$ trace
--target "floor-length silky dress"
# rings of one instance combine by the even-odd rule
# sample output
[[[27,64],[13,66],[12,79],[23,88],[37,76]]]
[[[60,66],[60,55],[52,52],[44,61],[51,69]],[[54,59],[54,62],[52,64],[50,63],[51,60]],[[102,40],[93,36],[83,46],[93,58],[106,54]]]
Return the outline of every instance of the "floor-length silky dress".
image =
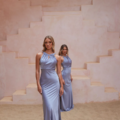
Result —
[[[55,70],[55,67],[57,63],[57,61],[55,57],[55,54],[54,53],[50,54],[48,54],[45,52],[43,52],[43,54],[40,60],[41,73],[40,82],[42,89],[43,106],[44,118],[44,120],[61,120],[60,105],[60,97],[59,93],[60,87],[59,79]]]
[[[63,56],[64,60],[62,63],[63,68],[62,72],[62,76],[65,82],[64,88],[64,92],[62,96],[61,95],[60,103],[60,107],[61,111],[71,111],[69,110],[73,109],[74,105],[73,104],[73,97],[72,92],[71,77],[71,66],[72,62],[70,58],[66,55],[67,56]]]

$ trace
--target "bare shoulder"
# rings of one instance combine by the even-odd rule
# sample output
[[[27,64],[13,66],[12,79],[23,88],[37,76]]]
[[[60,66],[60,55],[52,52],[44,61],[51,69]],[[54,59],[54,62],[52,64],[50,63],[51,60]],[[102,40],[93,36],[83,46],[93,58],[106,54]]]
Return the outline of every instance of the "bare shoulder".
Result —
[[[57,60],[61,60],[60,56],[56,54],[55,55],[55,56]]]
[[[63,56],[60,56],[61,60],[63,61],[64,60]]]
[[[37,53],[36,55],[36,59],[40,59],[43,53]]]

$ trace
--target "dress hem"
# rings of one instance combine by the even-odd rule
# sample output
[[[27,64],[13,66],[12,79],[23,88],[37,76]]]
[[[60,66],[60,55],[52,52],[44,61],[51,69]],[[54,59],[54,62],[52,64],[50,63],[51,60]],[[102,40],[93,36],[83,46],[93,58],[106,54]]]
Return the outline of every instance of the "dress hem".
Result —
[[[66,112],[72,110],[74,107],[74,105],[71,109],[67,110],[62,110],[60,109],[61,112]]]

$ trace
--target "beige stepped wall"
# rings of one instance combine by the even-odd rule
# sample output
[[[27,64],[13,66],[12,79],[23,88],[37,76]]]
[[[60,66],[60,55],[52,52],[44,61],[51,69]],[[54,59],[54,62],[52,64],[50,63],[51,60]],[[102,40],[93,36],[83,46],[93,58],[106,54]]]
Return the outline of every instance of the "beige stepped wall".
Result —
[[[4,96],[10,96],[15,90],[20,89],[25,89],[26,85],[30,83],[35,83],[35,65],[33,64],[29,64],[29,58],[20,58],[15,55],[18,53],[12,52],[3,52],[1,51],[0,56],[0,84],[1,82],[0,87],[1,85],[0,90],[0,98]],[[1,49],[1,48],[0,46],[0,51]]]
[[[36,5],[40,5],[50,7],[54,6],[52,7],[57,6],[58,7],[59,6],[63,7],[63,6],[67,7],[68,6],[80,6],[81,5],[92,4],[92,0],[31,0],[31,5],[36,6]]]
[[[33,29],[35,28],[31,29],[33,28],[29,29],[23,29],[19,30],[20,33],[24,33],[23,34],[13,35],[9,36],[6,42],[7,44],[6,43],[7,49],[7,51],[18,51],[18,56],[21,57],[30,57],[30,63],[35,63],[35,57],[37,53],[42,51],[42,46],[44,37],[41,36],[44,36],[41,28]],[[25,31],[27,32],[22,32]]]
[[[35,36],[36,33],[35,33],[36,30],[40,30],[36,24],[33,23],[35,25],[31,26],[31,28],[34,28],[34,29],[32,29],[32,33],[31,30],[26,29],[26,30],[25,29],[23,30],[23,29],[21,29],[19,30],[19,35],[16,36],[19,36],[20,35],[20,36],[22,36],[22,35],[29,35],[29,34],[34,33],[32,34],[33,35]],[[118,48],[116,46],[118,44],[118,33],[115,33],[115,34],[114,33],[110,33],[110,35],[115,36],[111,38],[111,40],[109,42],[110,42],[110,44],[108,44],[108,42],[105,41],[105,44],[110,46],[107,46],[108,48],[111,47],[111,46],[114,43],[116,44],[114,47],[114,48]],[[90,25],[91,28],[93,28],[93,26],[91,24],[88,24],[88,23],[90,23],[90,22],[87,22],[87,25],[86,24],[85,22],[83,22],[83,26],[85,26],[86,27],[87,26],[88,27],[88,25]],[[25,49],[25,44],[22,45],[21,43],[21,46],[19,48],[24,48]],[[18,53],[18,55],[20,55],[22,57],[24,53],[21,52],[21,53]],[[17,47],[17,45],[19,45],[19,42],[15,41],[16,47]],[[91,29],[85,28],[86,29],[86,31],[89,31],[90,32]],[[117,42],[113,41],[113,38],[115,39],[114,37],[116,37],[116,40]],[[25,56],[27,55],[29,56],[30,54],[27,53],[26,51]],[[67,44],[69,44],[69,41],[66,41]],[[66,19],[66,22],[70,17],[69,17]],[[109,40],[108,38],[109,38],[109,36],[108,37],[106,37],[108,41]],[[36,23],[39,24],[40,27],[42,26],[39,24],[39,22]],[[33,45],[36,44],[36,42],[35,43],[32,43]],[[104,30],[106,31],[106,28],[103,29]],[[30,51],[31,50],[31,46],[30,49],[28,49]],[[18,37],[15,38],[17,40]],[[34,37],[34,39],[36,39],[36,37]],[[43,43],[43,39],[41,39]],[[62,23],[64,20],[62,20]],[[58,31],[58,32],[61,32],[61,31]],[[65,35],[62,33],[62,35]],[[40,34],[40,37],[42,38]],[[104,43],[101,43],[101,45]],[[39,48],[39,49],[42,49],[42,48]],[[34,58],[33,58],[33,61],[34,61]],[[67,36],[65,36],[67,38]],[[91,39],[93,39],[90,37]],[[24,40],[26,39],[24,38]],[[87,37],[86,39],[88,39]],[[34,53],[36,53],[35,51]],[[114,98],[113,96],[112,98]],[[71,21],[72,24],[72,21]],[[92,33],[93,33],[93,30]],[[101,36],[102,36],[102,33]],[[31,37],[31,36],[28,36]],[[32,40],[33,38],[31,39]],[[74,50],[74,49],[71,49]],[[76,54],[77,55],[78,53]],[[31,61],[32,64],[32,61]],[[65,27],[67,27],[65,26]],[[36,28],[37,27],[37,29]],[[101,30],[102,31],[102,29]],[[25,33],[23,34],[23,33]],[[5,44],[5,45],[7,45]],[[107,49],[105,48],[105,49]],[[73,52],[73,53],[75,53]],[[106,53],[108,53],[106,52]],[[91,60],[91,61],[93,61]],[[109,97],[109,95],[108,96]],[[58,16],[59,17],[59,16]],[[47,18],[47,17],[46,18]],[[61,18],[61,17],[60,17]],[[55,21],[56,22],[56,21]],[[67,29],[66,29],[67,30]],[[96,30],[96,29],[95,29]],[[25,32],[26,31],[26,32]],[[39,33],[38,33],[39,34]],[[55,34],[55,33],[54,33]],[[114,34],[114,35],[113,35]],[[116,34],[116,35],[115,34]],[[117,36],[116,36],[117,35]],[[22,38],[22,37],[21,37]],[[27,39],[27,38],[26,38]],[[21,39],[20,39],[21,40]],[[9,44],[8,44],[9,45]],[[113,46],[112,46],[113,47]],[[70,52],[71,52],[71,51]],[[115,95],[116,96],[116,95]]]
[[[90,83],[90,78],[88,77],[73,77],[73,79],[74,79],[72,83],[73,93],[73,98],[74,104],[76,103],[80,103],[97,102],[103,102],[108,101],[119,100],[119,95],[117,91],[113,88],[106,88],[99,82],[94,82]],[[40,94],[38,93],[37,89],[37,85],[35,84],[30,84],[25,88],[27,89],[21,90],[17,90],[16,93],[15,91],[11,97],[5,97],[0,100],[0,104],[42,104],[42,98]]]
[[[99,82],[90,82],[90,78],[88,77],[80,77],[76,76],[75,78],[73,75],[74,80],[72,84],[73,84],[73,89],[74,103],[78,103],[95,102],[100,102],[107,101],[118,100],[119,96],[118,97],[118,92],[113,88],[104,88],[103,84],[102,84]],[[24,90],[17,90],[17,91],[13,93],[13,97],[4,97],[2,100],[1,98],[0,104],[42,104],[41,96],[39,95],[37,91],[36,86],[35,84],[31,84],[27,86],[26,91]],[[0,46],[0,50],[2,49]],[[32,71],[31,73],[28,74],[32,74]],[[8,87],[7,90],[9,89]],[[99,95],[98,93],[99,91]],[[2,51],[1,52],[2,54]]]
[[[120,1],[118,0],[93,0],[93,5],[83,5],[81,6],[81,10],[83,13],[84,18],[87,19],[93,19],[95,20],[95,24],[99,26],[106,26],[108,29],[108,31],[119,31],[120,34],[120,25],[119,27],[120,21],[120,15],[118,11],[120,11]]]
[[[4,45],[4,48],[3,51],[19,51],[18,54],[19,57],[26,57],[33,56],[30,59],[30,63],[35,63],[35,57],[36,53],[39,53],[37,52],[42,51],[42,45],[44,37],[43,29],[42,25],[43,26],[41,23],[43,22],[31,22],[30,24],[30,28],[26,28],[20,29],[18,30],[19,34],[13,35],[9,35],[7,36],[7,40],[5,41],[6,40],[0,41],[1,46],[2,45]],[[5,46],[6,46],[8,47],[5,48]],[[20,53],[25,53],[23,54]]]
[[[42,104],[42,98],[40,94],[38,93],[36,84],[29,84],[28,86],[27,84],[26,90],[24,89],[15,91],[12,96],[7,97],[3,97],[0,101],[0,104]]]
[[[106,27],[100,27],[92,25],[87,24],[87,26],[83,21],[81,13],[77,15],[66,15],[52,16],[43,16],[43,20],[45,28],[45,34],[49,34],[53,36],[54,36],[55,40],[57,40],[56,45],[56,50],[57,54],[60,47],[61,44],[67,44],[70,50],[70,57],[72,58],[73,62],[73,67],[84,68],[84,63],[89,60],[90,61],[96,61],[96,57],[97,55],[101,55],[108,54],[108,50],[112,48],[112,49],[117,48],[120,41],[119,39],[119,35],[117,32],[116,34],[112,33],[108,33]],[[116,37],[109,39],[109,34],[111,34]],[[110,44],[113,42],[114,40],[114,44]]]
[[[30,6],[30,1],[27,0],[27,1],[10,0],[4,1],[4,0],[0,0],[1,4],[0,5],[0,27],[1,25],[0,32],[0,40],[2,40],[6,39],[6,35],[10,34],[14,34],[18,33],[18,28],[27,27],[29,27],[30,22],[35,21],[41,21],[42,13],[42,7],[40,6]]]
[[[17,52],[2,52],[2,46],[0,46],[0,74],[1,72],[0,77],[0,84],[1,82],[0,87],[1,85],[0,94],[0,98],[2,98],[4,96],[11,96],[11,95],[15,90],[20,89],[24,89],[26,85],[30,83],[34,83],[36,82],[35,77],[35,64],[29,64],[29,58],[19,57],[17,57]],[[75,75],[79,76],[82,75],[80,76],[85,76],[89,75],[89,72],[86,70],[78,69],[74,71],[74,69],[72,69],[72,75],[75,76]],[[8,97],[7,97],[8,99],[10,98]]]
[[[104,84],[106,88],[107,87],[114,87],[119,93],[120,91],[120,66],[119,68],[120,64],[120,49],[116,50],[110,50],[109,52],[109,56],[99,56],[99,62],[97,63],[87,63],[87,69],[90,70],[91,80],[92,81],[98,81]]]
[[[31,24],[31,28],[20,29],[18,35],[10,35],[9,34],[8,39],[6,42],[4,41],[1,42],[2,45],[7,45],[7,49],[7,50],[12,51],[18,51],[18,56],[21,57],[30,57],[28,56],[32,55],[34,56],[32,60],[32,62],[30,59],[30,63],[34,63],[35,61],[35,57],[36,53],[40,50],[40,51],[42,50],[42,44],[44,36],[43,38],[41,36],[43,35],[42,30],[42,25],[45,25],[41,23],[43,22],[32,22]],[[108,33],[108,37],[107,38],[108,42],[105,41],[105,45],[108,45],[108,49],[114,46],[111,45],[115,45],[114,47],[115,49],[118,43],[119,43],[118,36],[119,36],[118,33]],[[79,73],[79,69],[77,72],[73,72],[74,74],[72,75],[77,75],[77,76],[79,75],[84,76],[88,75],[89,77],[90,70],[86,70],[86,72],[83,70],[82,69]],[[91,20],[84,20],[82,23],[84,27],[94,27],[94,22]],[[80,54],[75,52],[73,48],[71,52],[71,54],[74,54],[78,55]],[[63,17],[67,14],[63,12]],[[41,45],[41,46],[36,46],[38,47],[34,46],[33,48],[33,45]],[[28,50],[26,52],[26,46],[28,46]],[[118,42],[113,41],[113,37],[114,39]],[[103,29],[103,30],[105,29],[105,34],[106,32],[106,28]],[[32,74],[34,73],[34,69],[32,69],[33,73]],[[71,18],[71,16],[70,14],[68,17],[67,20],[69,17],[70,16]],[[49,16],[43,16],[47,18]],[[65,42],[68,43],[69,46],[69,42],[67,41]],[[28,42],[26,42],[26,40],[27,38]],[[101,43],[101,45],[103,44],[104,46],[104,43]],[[73,57],[72,60],[74,61]],[[83,63],[86,62],[85,60]],[[80,16],[81,18],[81,13]],[[39,39],[42,38],[41,40]],[[55,15],[54,17],[56,17]],[[58,15],[57,17],[59,17]],[[7,42],[7,44],[5,43]],[[78,12],[77,13],[78,15]],[[107,52],[106,53],[107,55]],[[79,65],[79,62],[78,63]]]
[[[116,33],[112,32],[108,33],[106,27],[99,27],[94,24],[93,20],[83,20],[81,12],[73,12],[72,11],[71,16],[69,12],[61,12],[63,13],[58,12],[59,15],[55,15],[57,14],[57,12],[50,15],[46,15],[42,17],[43,22],[37,22],[33,24],[35,25],[30,28],[27,28],[19,29],[19,34],[17,35],[8,35],[6,43],[3,41],[0,42],[1,45],[6,45],[7,51],[18,51],[18,56],[21,57],[30,57],[30,63],[35,63],[35,56],[38,52],[42,51],[42,45],[44,37],[44,36],[48,35],[52,35],[54,37],[56,46],[55,44],[56,53],[58,53],[61,44],[67,44],[70,50],[70,57],[72,58],[73,62],[73,68],[85,68],[84,63],[86,62],[93,61],[97,61],[97,60],[96,56],[101,55],[107,55],[109,49],[115,49],[119,47],[120,40],[119,37],[119,33]]]

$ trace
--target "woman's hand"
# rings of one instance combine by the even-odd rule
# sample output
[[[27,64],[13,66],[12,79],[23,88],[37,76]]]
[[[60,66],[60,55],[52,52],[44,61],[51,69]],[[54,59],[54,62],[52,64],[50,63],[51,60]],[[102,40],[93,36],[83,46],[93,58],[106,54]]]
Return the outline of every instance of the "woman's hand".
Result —
[[[62,78],[63,85],[65,85],[65,82]]]
[[[62,96],[64,92],[64,90],[62,86],[60,89],[60,96]]]
[[[71,83],[73,81],[72,74],[71,76]]]
[[[37,88],[39,93],[42,95],[42,90],[41,86],[38,85]]]

